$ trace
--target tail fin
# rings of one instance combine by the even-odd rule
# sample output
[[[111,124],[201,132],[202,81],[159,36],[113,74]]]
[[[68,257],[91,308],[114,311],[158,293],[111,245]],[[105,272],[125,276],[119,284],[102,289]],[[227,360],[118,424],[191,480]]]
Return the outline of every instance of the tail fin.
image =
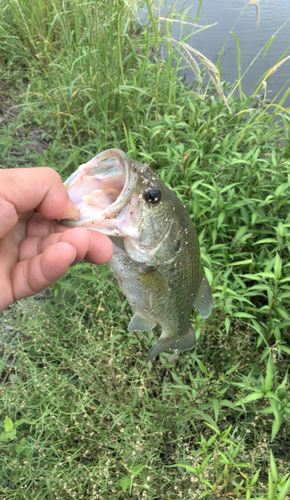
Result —
[[[191,325],[187,332],[183,335],[179,337],[174,339],[166,340],[166,338],[159,337],[157,342],[150,351],[146,359],[146,363],[153,360],[156,356],[165,351],[169,349],[174,350],[181,352],[190,349],[194,347],[196,343],[196,339],[194,330]]]

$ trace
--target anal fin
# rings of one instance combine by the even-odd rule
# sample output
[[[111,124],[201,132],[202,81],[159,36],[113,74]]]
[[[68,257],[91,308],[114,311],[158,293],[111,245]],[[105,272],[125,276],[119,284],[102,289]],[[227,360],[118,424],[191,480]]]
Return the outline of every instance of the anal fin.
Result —
[[[163,352],[169,349],[176,350],[180,352],[193,348],[196,344],[196,339],[194,330],[191,325],[187,332],[183,335],[177,338],[171,339],[166,340],[166,338],[159,337],[157,342],[150,351],[146,359],[146,363],[153,360],[157,356]]]
[[[199,287],[193,304],[196,309],[203,318],[207,318],[210,316],[213,306],[213,299],[209,283],[207,279],[204,274],[203,274],[201,282]]]
[[[148,319],[143,317],[137,311],[133,316],[128,326],[128,331],[140,331],[140,332],[144,331],[148,331],[152,329],[156,326],[156,323],[155,323]]]

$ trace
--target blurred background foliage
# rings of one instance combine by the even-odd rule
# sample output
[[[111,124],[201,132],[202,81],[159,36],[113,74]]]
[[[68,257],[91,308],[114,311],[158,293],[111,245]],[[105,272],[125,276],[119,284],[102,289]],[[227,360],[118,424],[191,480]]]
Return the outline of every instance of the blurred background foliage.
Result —
[[[57,170],[64,179],[81,164],[102,150],[114,147],[122,148],[131,158],[148,163],[183,201],[199,234],[203,264],[213,292],[215,303],[212,315],[205,323],[195,311],[192,318],[198,340],[196,350],[179,355],[162,354],[151,370],[144,364],[146,355],[157,334],[150,332],[136,336],[126,330],[132,311],[118,290],[108,267],[97,268],[81,262],[47,292],[15,304],[0,316],[0,394],[1,492],[5,499],[135,498],[160,499],[180,498],[284,500],[289,489],[290,426],[289,379],[289,317],[290,295],[289,246],[290,130],[289,109],[282,108],[287,89],[277,102],[266,102],[256,91],[244,97],[240,80],[240,99],[228,98],[229,111],[224,100],[232,91],[226,82],[214,79],[214,67],[203,55],[185,51],[186,31],[173,43],[170,22],[158,19],[147,1],[151,24],[142,25],[136,16],[139,5],[130,1],[0,0],[1,81],[0,159],[2,168],[49,166]],[[181,70],[186,61],[193,68],[197,80],[192,86],[185,82]]]

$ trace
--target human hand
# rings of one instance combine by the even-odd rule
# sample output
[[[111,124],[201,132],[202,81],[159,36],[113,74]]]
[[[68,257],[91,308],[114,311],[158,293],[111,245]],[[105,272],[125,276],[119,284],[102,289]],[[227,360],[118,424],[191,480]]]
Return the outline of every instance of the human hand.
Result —
[[[52,168],[38,168],[0,169],[0,312],[16,300],[36,294],[48,287],[67,272],[68,268],[85,258],[89,262],[96,264],[104,264],[111,259],[113,252],[113,244],[107,236],[95,231],[88,231],[82,228],[65,228],[52,219],[75,219],[80,215],[76,205],[70,200],[60,177]]]

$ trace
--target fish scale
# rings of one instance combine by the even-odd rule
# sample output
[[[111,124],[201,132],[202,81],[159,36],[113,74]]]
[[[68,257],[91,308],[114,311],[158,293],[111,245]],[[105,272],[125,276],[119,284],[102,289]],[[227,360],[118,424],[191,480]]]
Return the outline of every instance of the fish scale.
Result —
[[[172,227],[170,233],[171,241],[178,240],[180,244],[171,263],[157,266],[149,266],[142,264],[136,266],[136,262],[127,255],[116,252],[110,262],[111,267],[121,288],[132,308],[145,318],[155,324],[160,324],[162,331],[160,342],[176,340],[184,335],[190,328],[190,320],[192,309],[199,285],[203,278],[199,258],[192,258],[193,253],[199,252],[199,244],[197,235],[186,211],[177,197],[178,202],[174,199],[175,203],[172,217],[176,217],[181,211],[183,225],[181,229],[177,222]],[[135,327],[133,322],[129,326],[129,330],[143,331],[142,325]],[[175,196],[169,189],[167,196]],[[173,341],[172,348],[178,349],[178,345],[175,346]],[[149,354],[147,360],[154,359]],[[148,330],[148,325],[145,325],[145,330]],[[149,223],[152,218],[148,218]],[[136,280],[136,272],[138,275]]]
[[[64,221],[67,226],[79,226],[103,232],[111,238],[114,244],[114,254],[110,262],[110,266],[116,277],[119,285],[135,313],[128,326],[129,331],[149,331],[158,324],[162,329],[162,334],[147,356],[147,361],[151,361],[163,351],[170,349],[180,352],[194,347],[196,342],[191,320],[193,304],[204,319],[210,315],[213,305],[213,300],[209,284],[201,268],[198,236],[185,208],[179,199],[159,178],[148,166],[129,159],[125,153],[119,150],[107,150],[80,167],[80,177],[74,174],[65,182],[69,195],[71,190],[78,199],[81,209],[80,221]],[[112,184],[123,182],[125,187],[109,207],[104,207],[103,214],[98,213],[94,219],[92,215],[94,204],[101,204],[94,198],[88,208],[90,215],[88,219],[86,210],[82,213],[84,201],[99,194],[93,192],[78,196],[78,192],[82,192],[81,182],[86,172],[86,191],[88,187],[88,178],[92,170],[92,187],[94,183],[93,175],[98,176],[98,167],[103,173],[104,167],[111,169]],[[116,157],[119,162],[121,175],[116,181]],[[110,184],[110,170],[105,181]]]

